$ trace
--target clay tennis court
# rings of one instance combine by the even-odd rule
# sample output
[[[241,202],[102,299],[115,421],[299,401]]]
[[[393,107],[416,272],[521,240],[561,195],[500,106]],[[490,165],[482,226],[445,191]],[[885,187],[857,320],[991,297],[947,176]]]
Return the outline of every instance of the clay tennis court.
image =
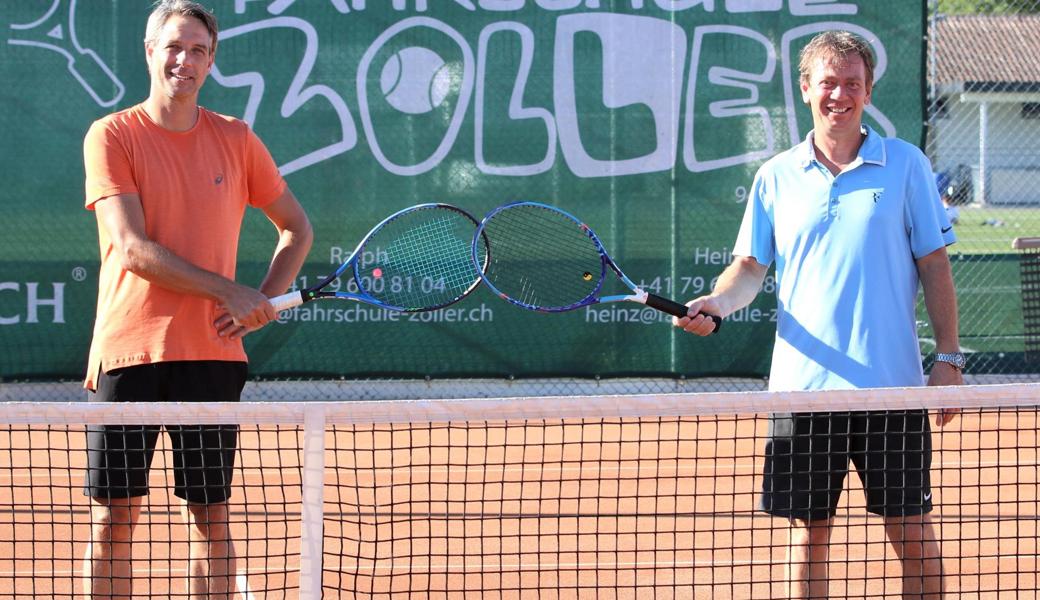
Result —
[[[514,425],[500,424],[336,427],[325,434],[324,598],[774,598],[783,596],[785,523],[754,510],[766,420],[723,417]],[[949,593],[958,598],[1036,598],[1038,594],[1038,421],[1035,409],[995,412],[968,412],[934,437],[933,483]],[[82,427],[67,431],[19,430],[0,432],[0,598],[71,598],[78,589],[90,513],[81,491],[84,460]],[[237,542],[240,598],[297,598],[299,593],[301,432],[244,426],[232,517]],[[850,474],[832,542],[831,598],[878,598],[899,594],[899,565],[885,541],[879,517],[865,515],[858,479]],[[134,544],[134,597],[183,597],[186,547],[178,509],[165,489],[166,452],[157,452],[152,474],[153,489]]]

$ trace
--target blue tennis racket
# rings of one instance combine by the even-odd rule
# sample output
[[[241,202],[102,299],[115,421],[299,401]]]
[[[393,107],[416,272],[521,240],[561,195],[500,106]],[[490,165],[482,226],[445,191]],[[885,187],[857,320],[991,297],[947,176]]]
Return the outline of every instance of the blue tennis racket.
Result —
[[[590,227],[565,211],[546,204],[534,202],[515,202],[498,207],[484,217],[473,240],[471,255],[475,265],[487,264],[480,272],[480,277],[495,294],[519,307],[540,312],[565,312],[594,304],[623,301],[637,302],[677,317],[687,316],[687,306],[641,289],[621,271]],[[616,295],[602,295],[608,271],[613,272],[631,293]],[[715,323],[715,332],[721,326],[721,317],[707,314]]]
[[[333,273],[309,288],[290,292],[269,300],[277,311],[283,311],[313,300],[325,298],[357,301],[400,312],[417,312],[430,311],[449,306],[465,297],[480,284],[480,272],[488,263],[487,244],[479,242],[484,236],[474,234],[480,223],[466,211],[448,204],[430,203],[409,207],[393,214],[375,226],[364,238],[346,261]],[[349,268],[352,277],[341,277]],[[478,259],[472,258],[475,251]]]

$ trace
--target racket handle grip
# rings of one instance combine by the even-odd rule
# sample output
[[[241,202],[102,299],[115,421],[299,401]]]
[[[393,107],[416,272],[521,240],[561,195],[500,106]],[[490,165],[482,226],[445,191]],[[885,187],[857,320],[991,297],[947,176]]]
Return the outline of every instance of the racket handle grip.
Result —
[[[269,300],[276,312],[281,312],[295,307],[301,305],[304,301],[302,292],[297,290],[272,298]]]
[[[678,303],[666,298],[652,294],[647,294],[646,304],[653,308],[680,318],[688,315],[688,306]],[[714,322],[714,328],[712,333],[718,332],[721,326],[721,317],[704,313],[700,313],[709,318]]]

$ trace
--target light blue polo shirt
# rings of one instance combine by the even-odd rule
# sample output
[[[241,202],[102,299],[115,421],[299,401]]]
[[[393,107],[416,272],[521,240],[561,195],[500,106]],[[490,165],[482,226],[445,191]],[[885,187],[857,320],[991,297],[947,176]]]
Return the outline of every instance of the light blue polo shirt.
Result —
[[[929,161],[917,147],[896,138],[884,138],[865,126],[866,137],[855,161],[836,177],[815,158],[811,131],[804,142],[766,162],[756,174],[733,254],[752,257],[767,266],[776,260],[778,321],[770,378],[770,390],[847,389],[853,388],[918,386],[924,383],[916,327],[915,306],[918,284],[915,260],[957,240],[940,202]]]

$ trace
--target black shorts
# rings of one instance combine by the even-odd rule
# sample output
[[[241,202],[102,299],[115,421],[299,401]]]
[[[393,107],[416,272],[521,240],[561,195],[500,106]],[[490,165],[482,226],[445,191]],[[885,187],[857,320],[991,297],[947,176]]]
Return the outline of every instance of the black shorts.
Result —
[[[931,437],[927,411],[889,411],[879,412],[780,414],[771,416],[769,438],[766,445],[761,509],[772,515],[809,520],[827,519],[834,515],[842,491],[850,460],[855,466],[864,488],[867,511],[884,516],[907,516],[924,514],[932,511],[932,492],[930,483]]]
[[[83,493],[89,497],[115,499],[148,495],[148,474],[159,433],[165,427],[171,443],[175,495],[189,502],[207,504],[224,502],[230,497],[232,476],[237,444],[238,425],[111,425],[87,427],[88,470]],[[176,361],[141,365],[100,372],[96,392],[91,395],[91,401],[116,402],[225,402],[238,401],[247,376],[247,365],[243,362],[213,361]]]

